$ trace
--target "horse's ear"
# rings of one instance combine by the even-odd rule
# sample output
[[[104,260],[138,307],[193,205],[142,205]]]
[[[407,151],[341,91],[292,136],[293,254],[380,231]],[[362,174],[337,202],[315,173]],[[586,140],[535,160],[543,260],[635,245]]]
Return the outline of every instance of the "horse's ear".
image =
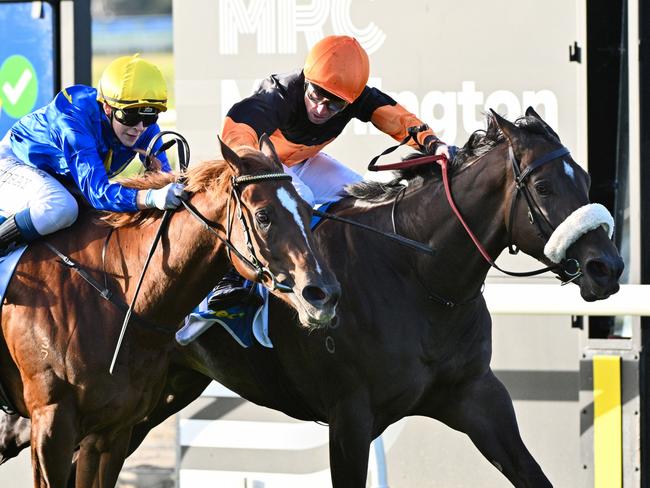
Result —
[[[521,129],[514,124],[498,114],[497,112],[492,109],[490,109],[492,116],[498,127],[508,140],[513,147],[515,143],[521,136]]]
[[[282,171],[282,164],[280,160],[276,150],[273,144],[267,134],[263,133],[259,140],[259,144],[261,152],[265,155],[277,166],[278,170]]]
[[[218,136],[220,147],[221,153],[224,159],[231,167],[236,175],[238,175],[241,173],[240,169],[242,165],[241,158],[229,147],[224,143],[222,139]]]
[[[543,121],[543,120],[539,114],[534,110],[532,106],[530,106],[526,109],[525,114],[527,116],[533,117],[541,121]]]
[[[560,140],[559,136],[541,117],[533,108],[534,107],[530,106],[526,109],[525,115],[537,119],[549,133],[552,136]]]

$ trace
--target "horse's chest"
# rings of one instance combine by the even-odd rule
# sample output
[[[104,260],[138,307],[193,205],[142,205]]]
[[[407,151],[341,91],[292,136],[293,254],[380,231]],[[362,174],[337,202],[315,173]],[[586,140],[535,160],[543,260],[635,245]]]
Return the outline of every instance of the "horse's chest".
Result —
[[[490,324],[481,319],[469,321],[433,320],[428,323],[421,340],[421,354],[422,360],[436,380],[456,382],[473,374],[479,374],[489,366],[491,351]]]

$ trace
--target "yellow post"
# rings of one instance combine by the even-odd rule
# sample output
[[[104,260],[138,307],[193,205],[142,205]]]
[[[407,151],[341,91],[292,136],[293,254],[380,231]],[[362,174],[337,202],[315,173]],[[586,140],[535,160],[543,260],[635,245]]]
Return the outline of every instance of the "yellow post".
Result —
[[[594,488],[622,488],[622,426],[621,403],[621,360],[619,356],[605,356],[601,355],[593,358],[594,427]]]

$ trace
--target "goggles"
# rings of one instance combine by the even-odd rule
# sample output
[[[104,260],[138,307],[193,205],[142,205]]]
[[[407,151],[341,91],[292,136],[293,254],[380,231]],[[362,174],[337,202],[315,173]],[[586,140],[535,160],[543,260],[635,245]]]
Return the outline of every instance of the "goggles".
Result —
[[[319,105],[324,105],[331,114],[337,113],[344,109],[348,104],[348,102],[325,90],[309,82],[305,82],[305,93],[308,99],[312,102]]]
[[[113,109],[113,113],[116,120],[121,124],[131,127],[135,126],[142,122],[144,127],[149,127],[157,122],[159,111],[152,107],[136,107],[138,108],[122,109]]]

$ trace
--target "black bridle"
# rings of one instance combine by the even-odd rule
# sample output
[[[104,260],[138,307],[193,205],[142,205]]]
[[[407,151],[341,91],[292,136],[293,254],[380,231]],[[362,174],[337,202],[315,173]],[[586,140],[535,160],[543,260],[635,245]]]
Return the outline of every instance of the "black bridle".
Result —
[[[225,237],[215,230],[220,227],[205,217],[189,203],[184,201],[182,203],[189,213],[203,224],[204,228],[213,234],[226,246],[229,258],[232,262],[231,253],[255,272],[257,280],[262,283],[265,276],[271,280],[272,285],[268,288],[272,291],[277,290],[284,293],[291,292],[291,287],[278,282],[276,277],[269,268],[262,265],[255,252],[249,226],[244,216],[243,208],[245,208],[241,200],[240,189],[249,184],[276,181],[291,180],[292,176],[284,173],[270,173],[259,175],[245,175],[231,178],[231,187],[227,205],[227,224]],[[230,204],[233,199],[236,203],[236,213],[244,234],[249,257],[244,256],[231,241],[232,225],[234,221]]]
[[[533,197],[527,185],[528,178],[533,172],[551,161],[570,154],[569,149],[563,146],[547,153],[537,158],[522,171],[520,162],[515,154],[511,144],[508,143],[508,157],[513,170],[514,180],[514,194],[511,201],[509,219],[507,243],[510,254],[516,254],[520,251],[513,241],[513,231],[515,223],[515,217],[519,194],[523,195],[526,202],[529,223],[537,227],[538,236],[546,243],[555,229]],[[514,276],[530,276],[549,271],[558,271],[567,276],[568,280],[562,282],[563,285],[573,281],[583,273],[577,260],[572,258],[564,260],[560,263],[526,274],[515,274],[502,270],[501,271]]]
[[[444,186],[448,201],[454,213],[481,254],[490,266],[510,276],[523,277],[535,276],[550,271],[554,272],[565,277],[562,281],[562,286],[577,279],[583,274],[578,261],[572,258],[563,260],[559,263],[536,270],[525,272],[516,272],[505,270],[498,266],[490,256],[465,222],[452,197],[448,174],[448,161],[445,155],[429,155],[411,159],[397,163],[381,165],[376,164],[380,157],[393,151],[400,146],[405,144],[411,139],[416,140],[416,134],[427,126],[421,126],[409,131],[407,136],[397,145],[386,150],[371,160],[368,169],[372,171],[403,169],[435,162],[441,166]],[[544,154],[533,161],[522,172],[521,165],[514,152],[512,145],[508,142],[508,158],[512,166],[514,179],[514,194],[511,201],[507,241],[510,254],[516,254],[518,249],[513,242],[513,231],[517,204],[520,192],[527,203],[529,222],[537,227],[539,237],[546,243],[556,228],[548,220],[528,189],[527,184],[528,177],[536,170],[549,162],[571,153],[564,146]],[[393,207],[391,216],[393,223],[393,228],[395,232],[395,213],[397,204],[403,193],[397,195]],[[448,306],[455,306],[453,302],[433,295],[433,298]]]
[[[562,282],[563,285],[573,281],[582,275],[579,263],[574,259],[569,259],[553,265],[529,272],[513,272],[500,268],[489,255],[481,243],[465,222],[452,197],[448,175],[448,161],[445,155],[429,155],[410,159],[397,163],[378,165],[378,159],[412,140],[417,143],[417,133],[429,128],[425,125],[409,128],[407,135],[400,143],[387,149],[372,159],[368,166],[368,170],[377,171],[409,168],[426,164],[436,163],[441,166],[446,195],[450,206],[483,257],[491,266],[505,274],[518,277],[526,277],[538,275],[550,271],[562,273],[568,278]],[[563,146],[547,153],[537,158],[522,171],[521,165],[514,152],[512,145],[508,142],[508,157],[513,170],[514,182],[514,195],[511,202],[507,241],[509,252],[516,255],[519,250],[513,242],[512,233],[519,194],[523,194],[528,208],[529,223],[537,226],[539,237],[546,243],[555,229],[545,216],[541,209],[532,196],[527,186],[527,179],[533,172],[545,164],[570,153],[569,149]],[[396,206],[403,192],[397,195],[391,215],[394,230],[396,234],[395,216]],[[542,223],[547,227],[548,231],[543,229]]]

